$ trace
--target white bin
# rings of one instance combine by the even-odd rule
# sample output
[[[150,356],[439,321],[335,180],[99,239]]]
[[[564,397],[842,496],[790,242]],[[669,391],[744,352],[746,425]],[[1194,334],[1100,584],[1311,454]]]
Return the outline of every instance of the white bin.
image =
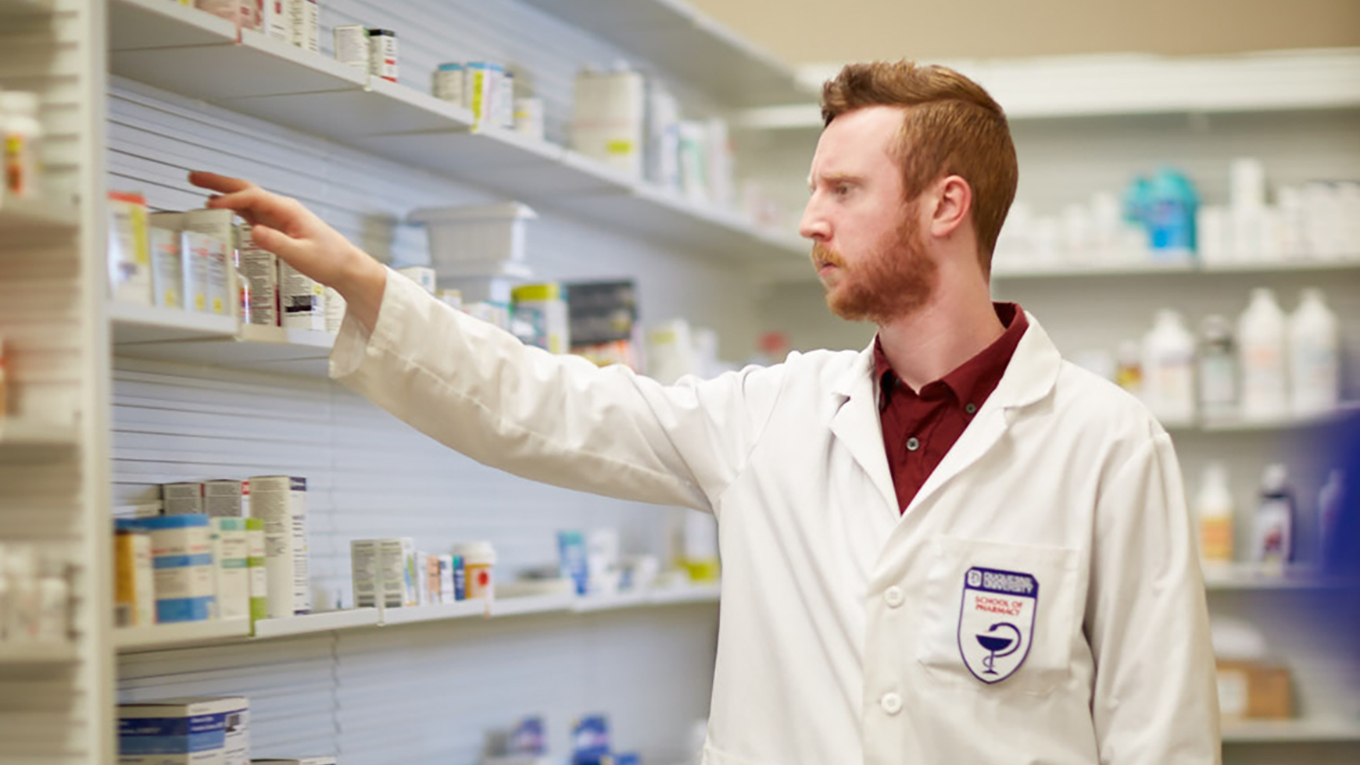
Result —
[[[525,258],[525,221],[537,217],[536,213],[526,205],[514,202],[493,205],[419,209],[409,214],[407,221],[426,224],[428,228],[432,263],[437,269],[440,264],[470,261],[507,261],[522,262]]]

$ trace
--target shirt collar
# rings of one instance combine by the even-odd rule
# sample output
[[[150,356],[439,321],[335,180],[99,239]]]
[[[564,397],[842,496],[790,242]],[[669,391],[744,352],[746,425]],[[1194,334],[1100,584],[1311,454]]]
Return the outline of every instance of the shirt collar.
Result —
[[[942,386],[961,404],[976,403],[987,398],[999,383],[1028,325],[1026,314],[1016,303],[993,303],[994,309],[1005,330],[1002,336],[985,349],[937,381],[928,384],[917,393],[901,383],[892,369],[882,348],[880,339],[876,336],[873,345],[874,379],[879,382],[880,406],[885,406],[894,392],[900,390],[912,395],[925,395],[930,398],[937,387]]]

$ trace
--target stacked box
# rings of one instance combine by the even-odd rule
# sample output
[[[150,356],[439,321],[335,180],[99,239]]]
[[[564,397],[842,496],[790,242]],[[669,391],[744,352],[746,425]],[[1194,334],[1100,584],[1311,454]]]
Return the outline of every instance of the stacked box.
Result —
[[[247,765],[249,761],[249,712],[247,699],[241,697],[168,698],[160,701],[119,705],[119,765]]]

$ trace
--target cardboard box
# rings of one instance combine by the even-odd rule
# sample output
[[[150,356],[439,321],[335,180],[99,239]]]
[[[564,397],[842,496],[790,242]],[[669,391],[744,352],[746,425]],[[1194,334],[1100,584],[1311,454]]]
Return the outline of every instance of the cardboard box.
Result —
[[[305,478],[285,476],[250,477],[252,516],[263,521],[265,531],[268,618],[283,618],[310,613],[311,588],[309,579],[306,525],[307,494]]]
[[[1294,716],[1290,671],[1284,666],[1262,662],[1219,660],[1217,664],[1218,689],[1221,714],[1225,719],[1242,718],[1265,719],[1288,719]]]

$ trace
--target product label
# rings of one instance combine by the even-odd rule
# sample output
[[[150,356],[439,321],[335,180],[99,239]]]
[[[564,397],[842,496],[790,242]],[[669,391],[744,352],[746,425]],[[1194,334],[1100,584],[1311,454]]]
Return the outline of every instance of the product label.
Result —
[[[1232,521],[1230,517],[1202,518],[1200,524],[1200,539],[1202,556],[1205,561],[1218,562],[1228,562],[1232,560],[1233,554]]]

